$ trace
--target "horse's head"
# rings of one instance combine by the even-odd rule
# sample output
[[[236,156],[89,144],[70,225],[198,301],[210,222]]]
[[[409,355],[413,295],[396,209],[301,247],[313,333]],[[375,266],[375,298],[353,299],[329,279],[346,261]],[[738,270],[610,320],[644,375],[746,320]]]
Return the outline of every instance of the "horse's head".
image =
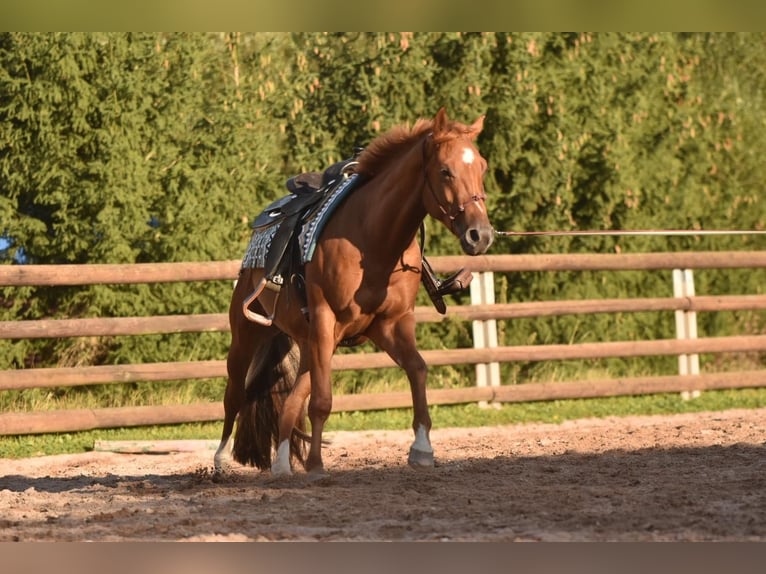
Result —
[[[489,221],[485,201],[483,178],[488,164],[480,154],[474,143],[483,126],[484,116],[479,117],[471,126],[449,121],[443,107],[435,116],[431,132],[423,143],[425,186],[423,200],[429,214],[441,221],[460,239],[462,250],[469,255],[478,255],[486,252],[494,238],[494,230]]]

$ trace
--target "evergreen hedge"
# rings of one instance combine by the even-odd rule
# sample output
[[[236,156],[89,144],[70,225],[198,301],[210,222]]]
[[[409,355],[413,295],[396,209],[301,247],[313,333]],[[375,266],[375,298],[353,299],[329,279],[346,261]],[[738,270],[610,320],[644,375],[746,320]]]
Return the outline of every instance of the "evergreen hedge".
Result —
[[[626,229],[634,228],[763,229],[766,219],[761,183],[764,178],[766,41],[761,33],[277,33],[171,34],[149,33],[0,33],[0,263],[122,263],[237,259],[246,247],[251,220],[265,204],[284,193],[284,179],[301,171],[322,169],[395,124],[433,115],[444,104],[452,117],[469,122],[486,113],[485,129],[478,143],[490,166],[486,182],[493,224],[500,230]],[[145,315],[226,311],[231,285],[225,283],[69,288],[3,288],[0,292],[0,319]],[[41,341],[0,341],[0,368],[222,358],[229,340],[222,333]],[[603,297],[667,296],[672,293],[668,272],[659,273],[516,273],[497,277],[500,301]],[[672,314],[563,318],[501,322],[501,344],[580,341],[672,336]],[[497,239],[492,253],[601,252],[764,248],[760,237]],[[699,272],[699,293],[762,293],[762,272]],[[733,313],[699,317],[702,333],[761,332],[762,314]],[[451,321],[443,326],[419,326],[424,347],[470,346],[469,326]],[[457,254],[458,244],[438,223],[430,222],[428,254]],[[513,381],[564,373],[545,365],[507,365],[504,374]],[[645,370],[648,363],[602,362],[614,374]],[[447,370],[439,385],[470,374],[470,368]],[[348,376],[343,383],[351,388],[373,376]],[[675,368],[671,360],[653,362],[653,372]]]

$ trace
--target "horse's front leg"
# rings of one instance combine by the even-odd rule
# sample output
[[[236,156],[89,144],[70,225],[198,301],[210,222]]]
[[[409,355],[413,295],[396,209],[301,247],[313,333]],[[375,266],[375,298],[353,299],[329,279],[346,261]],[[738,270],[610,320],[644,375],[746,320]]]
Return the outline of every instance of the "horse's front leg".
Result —
[[[378,346],[389,354],[396,363],[404,369],[409,381],[412,395],[414,415],[412,427],[415,435],[415,439],[410,448],[408,459],[409,465],[415,468],[428,468],[434,466],[434,455],[430,440],[430,432],[432,424],[429,412],[426,391],[426,385],[428,370],[427,365],[417,349],[415,335],[415,321],[413,313],[409,313],[395,321],[387,321],[379,325],[376,335],[372,337]]]
[[[416,468],[428,468],[434,466],[434,454],[430,439],[430,431],[432,424],[428,408],[426,392],[427,366],[417,349],[413,346],[402,362],[402,366],[407,374],[410,384],[412,394],[414,414],[413,419],[413,430],[415,434],[415,439],[410,448],[408,459],[409,465]]]
[[[322,436],[325,423],[331,412],[332,407],[331,362],[336,346],[334,338],[334,329],[335,323],[334,316],[330,313],[318,313],[312,317],[312,330],[309,347],[310,363],[310,389],[311,393],[308,406],[308,414],[311,425],[311,444],[305,467],[307,472],[318,475],[323,474],[324,468],[322,460]]]
[[[272,476],[288,476],[292,474],[291,461],[291,443],[293,434],[299,419],[303,414],[303,405],[310,391],[310,377],[304,351],[302,351],[299,369],[294,387],[285,401],[280,415],[279,426],[279,438],[275,457],[271,467]]]

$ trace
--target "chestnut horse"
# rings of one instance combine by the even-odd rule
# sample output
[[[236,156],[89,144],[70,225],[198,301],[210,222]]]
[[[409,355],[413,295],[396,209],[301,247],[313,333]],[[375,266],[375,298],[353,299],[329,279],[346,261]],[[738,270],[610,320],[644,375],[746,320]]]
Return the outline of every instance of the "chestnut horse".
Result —
[[[406,373],[411,389],[414,412],[412,427],[415,435],[407,461],[413,467],[433,467],[434,458],[429,436],[431,424],[426,395],[427,366],[416,346],[414,306],[422,269],[422,254],[416,237],[426,214],[442,222],[459,240],[463,251],[469,255],[485,254],[495,235],[485,205],[483,178],[488,164],[473,144],[483,126],[483,115],[470,126],[449,120],[443,107],[433,119],[419,119],[412,128],[400,125],[377,138],[362,151],[353,170],[363,179],[335,210],[319,236],[311,259],[305,264],[302,291],[287,281],[278,296],[274,289],[263,289],[264,269],[243,266],[234,291],[229,313],[232,337],[228,360],[228,381],[224,397],[225,415],[221,443],[215,455],[215,469],[219,471],[236,419],[238,423],[231,455],[237,462],[271,470],[273,475],[291,475],[293,457],[310,473],[323,473],[322,448],[323,428],[332,408],[331,359],[341,342],[370,340],[387,353]],[[311,438],[305,431],[306,398]],[[256,322],[247,306],[258,310]],[[311,442],[306,456],[304,443]]]

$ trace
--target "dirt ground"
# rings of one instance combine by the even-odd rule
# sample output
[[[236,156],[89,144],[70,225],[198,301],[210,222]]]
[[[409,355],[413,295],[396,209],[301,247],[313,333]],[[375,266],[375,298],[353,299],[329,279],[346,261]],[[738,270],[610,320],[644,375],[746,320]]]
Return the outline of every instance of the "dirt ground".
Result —
[[[124,454],[97,452],[16,460],[0,458],[0,541],[271,541],[275,540],[362,541],[641,541],[663,540],[766,541],[766,409],[680,415],[577,420],[556,425],[535,424],[469,429],[433,429],[432,437],[438,463],[433,470],[417,471],[405,465],[411,437],[410,431],[338,432],[327,435],[333,442],[324,449],[328,476],[312,482],[302,470],[287,479],[275,479],[268,474],[233,464],[222,479],[212,480],[212,450],[170,454]]]

